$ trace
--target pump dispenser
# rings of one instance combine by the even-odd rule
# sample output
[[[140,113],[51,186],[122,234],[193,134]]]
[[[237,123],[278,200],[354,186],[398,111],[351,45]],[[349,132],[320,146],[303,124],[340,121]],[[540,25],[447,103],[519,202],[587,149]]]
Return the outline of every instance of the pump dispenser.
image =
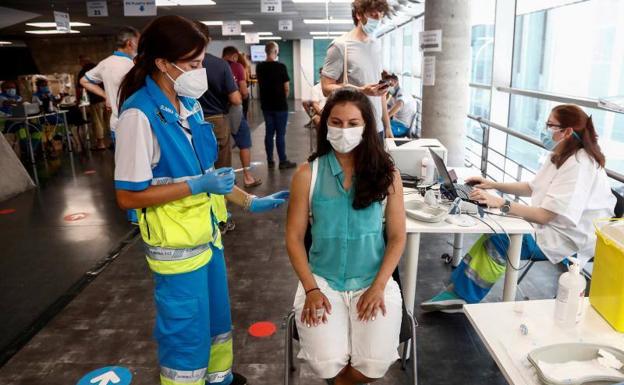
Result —
[[[580,273],[580,267],[578,259],[569,256],[570,264],[568,268],[568,272],[564,273],[560,276],[557,293],[555,311],[555,321],[562,326],[567,327],[573,327],[580,321],[582,314],[586,284],[586,280]]]

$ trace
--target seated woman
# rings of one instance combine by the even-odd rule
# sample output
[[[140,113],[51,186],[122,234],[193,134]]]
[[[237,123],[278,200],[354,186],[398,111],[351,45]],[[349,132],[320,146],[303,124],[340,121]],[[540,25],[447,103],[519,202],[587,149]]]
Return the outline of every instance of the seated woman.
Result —
[[[477,176],[467,180],[477,187],[470,197],[492,208],[500,208],[502,212],[521,217],[535,224],[535,235],[524,235],[521,253],[522,260],[550,260],[553,264],[575,254],[583,264],[593,255],[595,244],[593,221],[598,218],[612,217],[616,200],[612,194],[604,167],[605,158],[597,142],[597,135],[592,120],[582,109],[575,105],[560,105],[552,109],[541,135],[542,142],[551,153],[531,182],[497,183]],[[460,312],[464,303],[477,303],[484,298],[495,283],[505,272],[509,242],[508,235],[483,235],[472,247],[451,276],[452,284],[443,292],[420,305],[424,311]],[[507,194],[531,197],[531,205],[526,205],[487,193],[484,189],[495,189]]]
[[[301,345],[300,357],[308,361],[317,375],[326,379],[335,378],[335,385],[368,383],[383,376],[389,367],[398,357],[397,351],[402,313],[401,293],[397,284],[391,277],[399,261],[404,248],[406,236],[402,186],[400,176],[378,138],[372,105],[364,94],[352,88],[343,88],[334,92],[328,99],[321,118],[317,142],[317,152],[310,156],[309,162],[299,167],[293,178],[287,219],[286,244],[292,265],[300,281],[295,297],[294,306]],[[311,214],[312,244],[308,255],[303,241]],[[384,242],[384,208],[382,201],[387,199],[385,210],[387,242]],[[313,169],[316,176],[312,182]]]

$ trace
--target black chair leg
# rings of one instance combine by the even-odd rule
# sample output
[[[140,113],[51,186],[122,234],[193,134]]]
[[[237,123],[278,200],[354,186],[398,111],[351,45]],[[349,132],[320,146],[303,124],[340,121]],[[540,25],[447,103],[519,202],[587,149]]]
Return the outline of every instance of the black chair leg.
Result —
[[[531,260],[520,276],[517,283],[519,285],[528,273],[533,266],[535,262],[536,261]]]
[[[285,347],[284,364],[284,385],[289,385],[291,372],[295,370],[293,359],[293,336],[294,320],[295,314],[293,310],[286,318]]]

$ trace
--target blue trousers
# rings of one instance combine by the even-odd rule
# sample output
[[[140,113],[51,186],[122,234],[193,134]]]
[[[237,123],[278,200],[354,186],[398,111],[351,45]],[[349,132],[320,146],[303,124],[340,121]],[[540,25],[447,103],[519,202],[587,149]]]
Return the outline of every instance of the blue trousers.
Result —
[[[454,292],[468,303],[478,303],[485,297],[496,282],[505,273],[509,243],[509,237],[504,234],[493,234],[491,235],[484,235],[473,245],[460,264],[453,272],[451,277]],[[521,260],[527,260],[542,261],[547,259],[531,235],[525,234],[523,238],[521,253]]]
[[[158,343],[158,356],[161,369],[161,385],[194,384],[214,384],[229,385],[234,378],[231,371],[232,359],[232,327],[226,269],[223,251],[212,246],[213,257],[208,264],[192,272],[171,275],[153,274],[155,283],[155,299],[157,311],[154,335]]]
[[[287,157],[285,147],[285,140],[286,128],[288,120],[288,111],[269,111],[263,110],[266,131],[265,136],[265,148],[268,162],[273,162],[273,144],[275,139],[278,156],[280,162],[286,161]]]

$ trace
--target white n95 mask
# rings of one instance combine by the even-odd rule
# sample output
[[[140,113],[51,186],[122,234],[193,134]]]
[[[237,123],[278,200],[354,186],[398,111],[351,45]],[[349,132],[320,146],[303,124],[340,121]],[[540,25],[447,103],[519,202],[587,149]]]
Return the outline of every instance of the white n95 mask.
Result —
[[[334,127],[328,126],[327,139],[335,150],[340,153],[348,153],[360,144],[363,139],[364,126],[361,126],[345,128]]]
[[[200,68],[187,71],[183,70],[173,63],[170,63],[176,68],[183,72],[175,81],[167,72],[166,74],[174,84],[174,89],[178,95],[197,99],[201,97],[208,89],[207,76],[205,68]]]

